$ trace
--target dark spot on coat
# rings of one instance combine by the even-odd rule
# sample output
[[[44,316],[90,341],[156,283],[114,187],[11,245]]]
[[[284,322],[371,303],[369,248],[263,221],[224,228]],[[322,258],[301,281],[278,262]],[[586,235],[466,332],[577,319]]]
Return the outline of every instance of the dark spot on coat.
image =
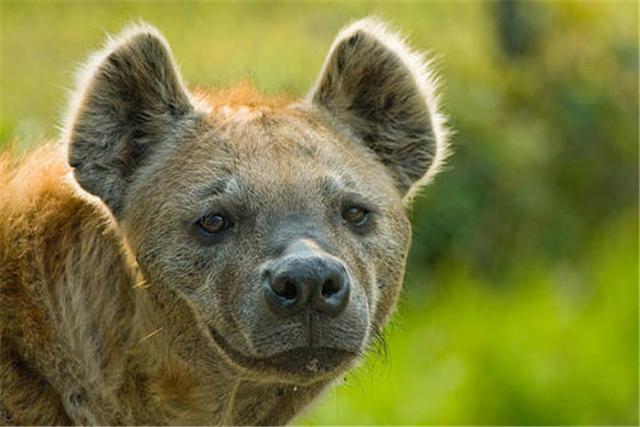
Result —
[[[88,402],[88,397],[87,393],[85,389],[80,389],[80,390],[76,392],[71,394],[69,397],[69,402],[74,408],[78,408],[83,406],[87,404]]]

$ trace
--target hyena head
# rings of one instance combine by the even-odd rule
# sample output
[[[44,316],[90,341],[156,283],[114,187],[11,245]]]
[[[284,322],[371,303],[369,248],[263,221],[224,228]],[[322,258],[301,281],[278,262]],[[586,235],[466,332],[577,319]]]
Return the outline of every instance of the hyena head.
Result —
[[[307,98],[287,105],[209,105],[186,90],[164,39],[153,27],[139,26],[113,41],[89,63],[87,76],[76,97],[66,131],[70,163],[80,187],[101,199],[112,213],[148,283],[166,290],[185,304],[202,331],[201,351],[221,354],[242,370],[275,380],[304,384],[335,376],[349,366],[380,333],[398,298],[410,239],[410,227],[405,210],[413,193],[436,173],[445,156],[445,135],[442,116],[438,114],[432,79],[419,55],[407,48],[402,40],[374,19],[365,19],[349,26],[338,35]]]

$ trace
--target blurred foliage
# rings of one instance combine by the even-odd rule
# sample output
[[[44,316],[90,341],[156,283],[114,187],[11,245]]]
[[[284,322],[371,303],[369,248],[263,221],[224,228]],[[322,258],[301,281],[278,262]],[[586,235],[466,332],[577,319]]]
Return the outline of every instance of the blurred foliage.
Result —
[[[100,44],[105,31],[114,33],[138,17],[157,25],[170,41],[187,81],[199,87],[226,85],[245,77],[269,94],[287,91],[301,96],[311,84],[336,31],[348,21],[373,13],[389,20],[409,35],[413,46],[437,53],[444,88],[443,101],[454,131],[454,153],[448,169],[417,201],[414,211],[415,235],[399,312],[388,329],[388,351],[375,354],[299,421],[304,423],[529,424],[638,424],[638,6],[637,2],[335,3],[1,3],[0,146],[16,138],[24,148],[53,137],[66,101],[65,89],[72,87],[73,67]]]

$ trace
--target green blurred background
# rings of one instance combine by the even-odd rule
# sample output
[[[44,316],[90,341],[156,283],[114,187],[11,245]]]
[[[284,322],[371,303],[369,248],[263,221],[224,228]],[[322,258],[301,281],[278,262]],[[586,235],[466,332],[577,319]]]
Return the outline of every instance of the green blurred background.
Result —
[[[17,139],[24,148],[54,137],[76,65],[101,44],[105,31],[114,33],[138,17],[158,26],[170,41],[187,81],[200,87],[223,86],[246,77],[268,94],[287,92],[302,96],[313,80],[337,29],[352,20],[372,13],[389,20],[409,35],[413,46],[437,54],[444,87],[443,100],[453,128],[455,153],[447,169],[418,201],[413,213],[415,235],[400,307],[386,332],[388,346],[374,350],[363,364],[296,421],[307,424],[638,424],[638,2],[346,3],[299,4],[251,3],[1,3],[1,145]]]

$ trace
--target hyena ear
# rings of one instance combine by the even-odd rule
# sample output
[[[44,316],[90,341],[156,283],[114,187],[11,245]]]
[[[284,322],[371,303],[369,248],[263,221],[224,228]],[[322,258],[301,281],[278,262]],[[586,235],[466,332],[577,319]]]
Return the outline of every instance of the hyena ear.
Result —
[[[181,80],[167,43],[155,28],[144,24],[129,28],[120,36],[109,41],[106,48],[94,55],[82,71],[79,88],[73,99],[64,132],[64,138],[68,145],[69,164],[74,168],[75,178],[83,189],[101,198],[117,217],[123,207],[123,201],[128,187],[145,161],[159,145],[173,142],[193,116],[194,109],[188,93]]]
[[[389,31],[383,23],[373,18],[366,18],[350,25],[339,33],[326,59],[317,81],[308,98],[314,104],[325,108],[333,117],[339,126],[346,127],[364,144],[374,152],[392,175],[399,191],[407,198],[437,173],[447,154],[446,133],[443,116],[438,111],[435,80],[421,56],[410,50],[398,35]]]

